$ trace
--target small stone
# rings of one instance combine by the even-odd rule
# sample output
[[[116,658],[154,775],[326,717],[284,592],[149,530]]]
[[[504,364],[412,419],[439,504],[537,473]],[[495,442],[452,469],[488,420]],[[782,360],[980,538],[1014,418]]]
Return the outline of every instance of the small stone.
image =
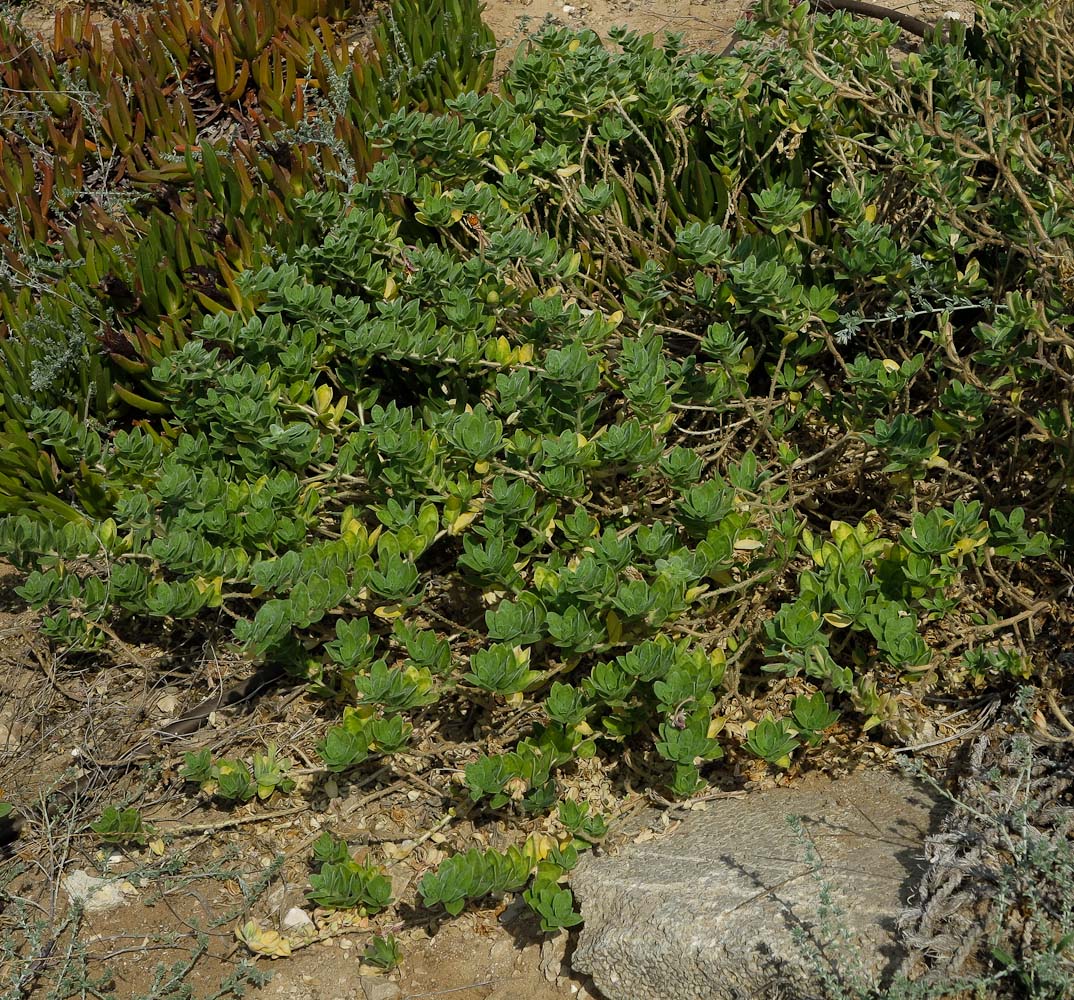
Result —
[[[178,699],[175,694],[166,694],[158,700],[155,707],[157,712],[166,717],[173,717],[178,707]]]
[[[74,870],[64,880],[64,886],[73,902],[80,902],[86,912],[101,912],[124,905],[130,897],[138,894],[134,886],[127,880],[106,879],[94,877],[82,870]]]
[[[374,976],[363,976],[360,981],[365,1000],[395,1000],[401,995],[401,989],[397,984],[382,977]]]
[[[303,931],[314,928],[314,924],[310,916],[302,909],[298,907],[291,907],[284,916],[281,922],[281,927],[286,931]]]
[[[539,967],[541,972],[547,982],[555,984],[560,977],[565,972],[564,963],[569,935],[566,929],[560,928],[553,934],[542,940]]]

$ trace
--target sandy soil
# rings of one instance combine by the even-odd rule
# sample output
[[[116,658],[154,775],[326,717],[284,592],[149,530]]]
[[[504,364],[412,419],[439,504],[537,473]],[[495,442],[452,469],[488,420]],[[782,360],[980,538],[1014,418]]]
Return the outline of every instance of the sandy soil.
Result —
[[[721,51],[732,36],[735,23],[752,4],[752,0],[488,0],[485,16],[499,43],[498,68],[505,66],[519,45],[546,19],[578,29],[587,28],[604,35],[611,26],[626,25],[640,32],[659,36],[666,33],[683,34],[690,46],[706,51]],[[929,21],[938,21],[950,10],[970,19],[975,8],[974,0],[915,0],[900,2],[891,5]]]

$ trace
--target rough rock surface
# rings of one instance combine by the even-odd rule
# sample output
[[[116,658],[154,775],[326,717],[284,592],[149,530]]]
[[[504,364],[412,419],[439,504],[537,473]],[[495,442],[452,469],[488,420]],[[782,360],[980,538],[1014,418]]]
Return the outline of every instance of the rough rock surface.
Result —
[[[125,905],[139,891],[126,879],[92,877],[85,870],[77,869],[70,872],[64,879],[64,885],[72,902],[80,902],[87,913],[101,912]]]
[[[585,922],[572,961],[575,969],[590,975],[607,1000],[732,1000],[785,997],[805,1000],[819,990],[818,966],[833,974],[832,957],[838,957],[838,973],[873,975],[894,968],[901,958],[894,941],[896,922],[910,889],[922,877],[924,838],[938,826],[943,811],[935,792],[909,779],[879,771],[863,771],[843,779],[713,801],[705,812],[692,812],[679,828],[659,839],[631,845],[614,857],[588,857],[571,879]],[[826,889],[842,913],[834,920],[824,920],[822,897]],[[798,828],[787,818],[800,817]]]

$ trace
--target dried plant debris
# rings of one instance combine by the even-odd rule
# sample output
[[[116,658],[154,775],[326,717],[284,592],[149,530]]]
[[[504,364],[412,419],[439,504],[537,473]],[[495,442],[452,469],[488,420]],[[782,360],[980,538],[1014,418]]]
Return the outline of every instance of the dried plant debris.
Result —
[[[925,843],[929,866],[916,896],[915,906],[902,919],[902,931],[910,951],[901,971],[911,979],[952,983],[977,977],[989,961],[998,969],[997,990],[1005,979],[1033,989],[1032,996],[1064,996],[1074,983],[1074,964],[1067,950],[1074,928],[1074,743],[1035,740],[1021,726],[1012,734],[1010,724],[997,725],[978,738],[964,763],[964,771],[940,830]]]

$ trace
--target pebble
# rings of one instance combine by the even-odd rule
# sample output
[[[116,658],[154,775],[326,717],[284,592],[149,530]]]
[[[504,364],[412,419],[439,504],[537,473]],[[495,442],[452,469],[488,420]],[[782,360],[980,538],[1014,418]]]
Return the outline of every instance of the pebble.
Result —
[[[401,995],[401,988],[395,983],[380,976],[363,976],[360,981],[365,1000],[395,1000]]]
[[[64,886],[72,901],[81,902],[85,912],[101,912],[124,905],[130,897],[138,894],[133,885],[127,880],[106,879],[93,877],[83,870],[78,869],[71,872],[64,880]]]
[[[302,909],[298,907],[291,907],[283,917],[281,923],[282,928],[286,930],[304,930],[308,928],[312,929],[314,925],[310,916]]]

